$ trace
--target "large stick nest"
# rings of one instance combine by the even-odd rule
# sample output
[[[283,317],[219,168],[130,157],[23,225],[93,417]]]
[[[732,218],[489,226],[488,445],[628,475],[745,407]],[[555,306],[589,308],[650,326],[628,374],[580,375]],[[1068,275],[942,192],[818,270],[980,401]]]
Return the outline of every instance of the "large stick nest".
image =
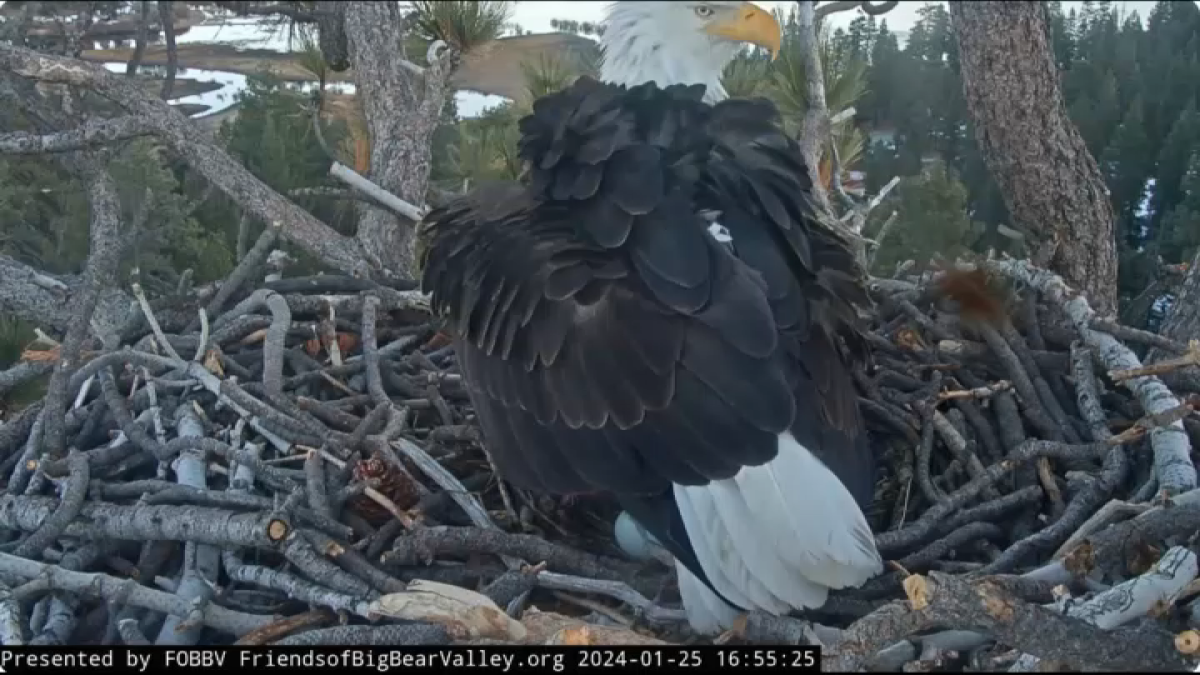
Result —
[[[669,567],[627,560],[611,540],[615,503],[604,495],[561,499],[507,488],[489,466],[449,345],[418,294],[336,276],[275,280],[249,288],[267,251],[255,250],[224,285],[143,306],[151,318],[127,329],[119,347],[93,345],[71,380],[66,418],[44,416],[41,402],[9,416],[0,428],[0,456],[7,489],[0,496],[0,638],[6,643],[257,644],[706,643],[686,630]],[[1098,319],[1059,279],[1020,262],[1006,261],[905,279],[873,280],[878,312],[871,319],[872,371],[856,373],[862,406],[882,464],[871,518],[888,570],[861,589],[834,592],[825,608],[799,617],[748,616],[717,642],[822,642],[829,669],[1189,668],[1200,647],[1194,535],[1200,525],[1200,495],[1189,453],[1200,427],[1191,415],[1197,349]],[[6,385],[43,372],[58,354],[41,346],[2,378]],[[39,442],[58,424],[70,443],[66,457],[42,456]],[[1128,371],[1150,345],[1168,355],[1148,371]]]

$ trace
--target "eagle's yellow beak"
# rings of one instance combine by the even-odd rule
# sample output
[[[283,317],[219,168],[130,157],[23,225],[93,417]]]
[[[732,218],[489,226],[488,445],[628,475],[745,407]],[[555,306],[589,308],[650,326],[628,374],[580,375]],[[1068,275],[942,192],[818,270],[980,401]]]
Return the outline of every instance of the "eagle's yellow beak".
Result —
[[[781,27],[772,14],[753,3],[747,2],[736,10],[731,18],[715,20],[704,29],[711,35],[750,43],[769,50],[773,59],[777,58],[781,43]]]

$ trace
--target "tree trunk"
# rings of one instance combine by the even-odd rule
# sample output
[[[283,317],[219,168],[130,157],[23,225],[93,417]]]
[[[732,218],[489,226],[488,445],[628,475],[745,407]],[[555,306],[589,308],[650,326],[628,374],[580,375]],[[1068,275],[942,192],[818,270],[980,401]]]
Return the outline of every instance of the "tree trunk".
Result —
[[[345,4],[345,30],[356,80],[357,95],[367,124],[371,144],[370,179],[382,188],[415,205],[424,205],[431,166],[432,136],[439,122],[447,93],[451,68],[427,67],[424,76],[417,75],[405,63],[402,38],[404,30],[400,5],[393,2],[355,2]],[[415,278],[414,240],[415,227],[392,212],[369,204],[363,204],[357,236],[367,254],[376,258],[373,263],[398,275]]]
[[[802,40],[806,46],[804,58],[806,83],[807,105],[799,138],[799,144],[811,176],[813,197],[819,206],[832,213],[825,182],[822,178],[820,169],[824,149],[830,138],[829,111],[827,106],[823,66],[820,57],[820,49],[816,15],[816,2],[812,0],[797,0],[797,17]]]
[[[948,2],[959,51],[965,96],[983,157],[1000,190],[1014,223],[1039,239],[1034,248],[1043,254],[1033,262],[1050,268],[1087,296],[1091,305],[1103,315],[1115,316],[1117,305],[1117,259],[1114,234],[1114,215],[1099,168],[1067,113],[1059,85],[1059,76],[1049,41],[1048,11],[1044,2],[1008,1]]]
[[[350,65],[349,48],[344,23],[345,3],[322,0],[317,3],[318,16],[317,20],[319,47],[326,65],[334,72],[344,72]]]
[[[1183,281],[1175,295],[1175,300],[1160,331],[1161,335],[1184,344],[1193,339],[1200,339],[1200,251],[1191,261]],[[1157,349],[1151,349],[1145,361],[1150,363],[1171,357],[1170,353]]]

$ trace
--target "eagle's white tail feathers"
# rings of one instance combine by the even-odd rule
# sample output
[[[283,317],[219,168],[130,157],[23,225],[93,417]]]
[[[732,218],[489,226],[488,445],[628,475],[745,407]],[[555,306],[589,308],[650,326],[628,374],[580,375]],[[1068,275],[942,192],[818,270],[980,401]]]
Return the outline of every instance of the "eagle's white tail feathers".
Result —
[[[720,481],[702,490],[689,490],[689,500],[706,504],[711,519],[720,529],[720,540],[732,542],[732,546],[726,548],[718,562],[722,569],[734,568],[744,570],[744,577],[731,578],[735,583],[741,579],[747,579],[746,585],[738,588],[747,592],[752,606],[774,613],[786,613],[796,606],[805,607],[818,606],[824,603],[827,593],[826,588],[810,582],[788,567],[778,552],[776,544],[758,528],[729,525],[754,522],[762,517],[752,511],[742,493],[743,488],[734,481]],[[709,541],[713,541],[718,536],[710,536]],[[780,585],[776,580],[788,580]]]
[[[778,457],[764,465],[746,468],[733,478],[701,486],[675,486],[674,492],[685,526],[701,566],[716,589],[730,601],[745,608],[777,614],[824,605],[829,589],[856,587],[882,572],[882,562],[865,516],[841,481],[789,433],[780,435]],[[694,576],[680,574],[680,591],[694,631],[710,633],[731,627],[732,616],[712,609],[713,604],[735,611]],[[721,618],[722,628],[713,629],[714,618]]]
[[[739,613],[735,609],[716,595],[698,578],[681,563],[676,560],[675,567],[677,571],[679,592],[692,630],[699,634],[717,634],[731,626]]]
[[[713,513],[711,500],[704,493],[694,494],[681,491],[679,486],[674,487],[676,502],[693,548],[710,583],[724,596],[738,605],[747,606],[753,604],[748,595],[752,592],[757,581],[750,576],[738,557],[730,559],[733,543],[719,518]]]

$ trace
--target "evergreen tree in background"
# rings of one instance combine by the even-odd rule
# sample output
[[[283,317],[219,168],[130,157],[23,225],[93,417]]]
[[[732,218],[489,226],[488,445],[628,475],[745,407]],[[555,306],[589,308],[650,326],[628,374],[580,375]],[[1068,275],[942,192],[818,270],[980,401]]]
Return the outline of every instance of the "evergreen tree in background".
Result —
[[[898,264],[910,259],[925,261],[940,257],[951,261],[966,252],[973,228],[966,209],[967,196],[965,187],[943,163],[934,161],[919,175],[903,179],[897,190],[894,205],[897,214],[876,254],[872,272],[883,275],[889,275]],[[880,232],[868,232],[878,238]]]
[[[1051,44],[1062,72],[1062,91],[1071,117],[1103,170],[1118,219],[1122,296],[1127,299],[1141,292],[1159,255],[1167,263],[1189,261],[1200,241],[1200,182],[1196,158],[1200,148],[1200,11],[1193,2],[1158,2],[1146,18],[1121,11],[1115,2],[1089,1],[1077,10],[1064,11],[1061,2],[1049,2]],[[935,159],[948,167],[947,190],[959,181],[966,193],[965,208],[971,220],[982,224],[982,234],[967,244],[982,252],[989,247],[1006,251],[1011,242],[998,232],[1009,222],[1003,202],[980,156],[962,98],[957,52],[944,5],[924,6],[906,41],[891,31],[886,21],[860,17],[832,37],[845,52],[866,56],[868,90],[856,105],[859,115],[869,121],[872,142],[856,168],[866,171],[867,190],[875,191],[893,176],[916,176]],[[897,209],[899,196],[879,207],[885,214]]]
[[[1200,241],[1200,209],[1194,163],[1200,148],[1200,11],[1193,2],[1158,2],[1145,19],[1107,0],[1091,0],[1068,12],[1055,0],[1048,2],[1050,42],[1062,74],[1061,86],[1070,117],[1102,169],[1117,218],[1117,235],[1121,261],[1121,297],[1127,300],[1144,291],[1160,262],[1186,261]],[[930,241],[918,242],[909,229],[922,221],[942,242],[944,232],[959,232],[964,239],[949,243],[983,252],[989,249],[1020,254],[1022,243],[1013,237],[1005,204],[980,154],[963,97],[958,54],[945,5],[929,3],[917,10],[919,17],[906,36],[890,30],[887,18],[859,14],[846,27],[831,31],[828,52],[843,72],[863,66],[864,89],[853,103],[867,133],[864,149],[844,167],[865,172],[865,189],[873,195],[894,176],[905,178],[904,188],[885,201],[873,216],[868,231],[878,227],[891,212],[902,212],[875,257],[882,269],[902,259],[927,257]],[[802,106],[761,76],[770,66],[747,55],[727,71],[727,88],[738,95],[764,95],[775,99],[788,118],[801,114]],[[556,29],[594,36],[594,28],[562,19]],[[962,213],[945,222],[951,206],[961,201]],[[919,209],[938,207],[922,216]]]
[[[1188,166],[1180,185],[1181,200],[1163,219],[1159,240],[1162,256],[1167,263],[1190,262],[1200,247],[1200,148],[1193,151],[1189,159]]]
[[[853,106],[858,114],[836,132],[842,169],[862,172],[863,187],[872,196],[897,175],[902,185],[876,209],[866,229],[870,236],[893,212],[898,215],[876,254],[876,272],[910,258],[922,262],[935,252],[950,258],[957,252],[997,250],[1023,254],[998,189],[982,159],[964,101],[957,48],[946,6],[932,3],[919,8],[917,21],[906,34],[892,30],[885,16],[858,15],[841,29],[823,27],[821,47],[831,114]],[[1049,37],[1060,72],[1066,108],[1103,172],[1117,220],[1121,296],[1126,302],[1142,293],[1164,263],[1188,262],[1200,245],[1200,10],[1194,2],[1159,1],[1144,18],[1108,1],[1090,1],[1068,11],[1056,0],[1049,2]],[[147,284],[170,288],[179,269],[193,268],[198,282],[222,276],[235,259],[236,251],[261,232],[262,223],[243,223],[239,211],[220,194],[207,197],[183,169],[159,161],[140,144],[131,144],[121,163],[122,200],[131,218],[147,188],[155,193],[150,219],[162,232],[139,243],[135,253]],[[327,158],[316,143],[305,96],[267,78],[254,77],[242,95],[240,115],[220,135],[222,143],[260,179],[285,194],[304,188],[330,187]],[[79,190],[44,158],[5,158],[0,161],[0,224],[0,251],[57,271],[78,269],[85,249],[87,208],[72,197],[50,199],[45,196],[74,194]],[[434,142],[432,184],[449,193],[485,179],[518,176],[521,166],[514,154],[518,121],[530,101],[513,101],[471,121],[455,119],[452,100]],[[806,108],[802,59],[782,56],[774,63],[760,53],[746,52],[725,71],[726,89],[738,96],[768,96],[777,103],[789,129],[794,131]],[[595,70],[549,59],[525,65],[530,97],[565,85],[578,74]],[[353,232],[358,218],[353,202],[299,194],[293,198],[343,233]],[[561,17],[552,23],[554,29],[596,39],[603,26]],[[331,122],[324,135],[338,149],[354,131]],[[781,12],[786,41],[796,31],[795,15]],[[109,12],[127,9],[127,3],[90,3]],[[45,12],[62,11],[74,3],[43,3]]]

